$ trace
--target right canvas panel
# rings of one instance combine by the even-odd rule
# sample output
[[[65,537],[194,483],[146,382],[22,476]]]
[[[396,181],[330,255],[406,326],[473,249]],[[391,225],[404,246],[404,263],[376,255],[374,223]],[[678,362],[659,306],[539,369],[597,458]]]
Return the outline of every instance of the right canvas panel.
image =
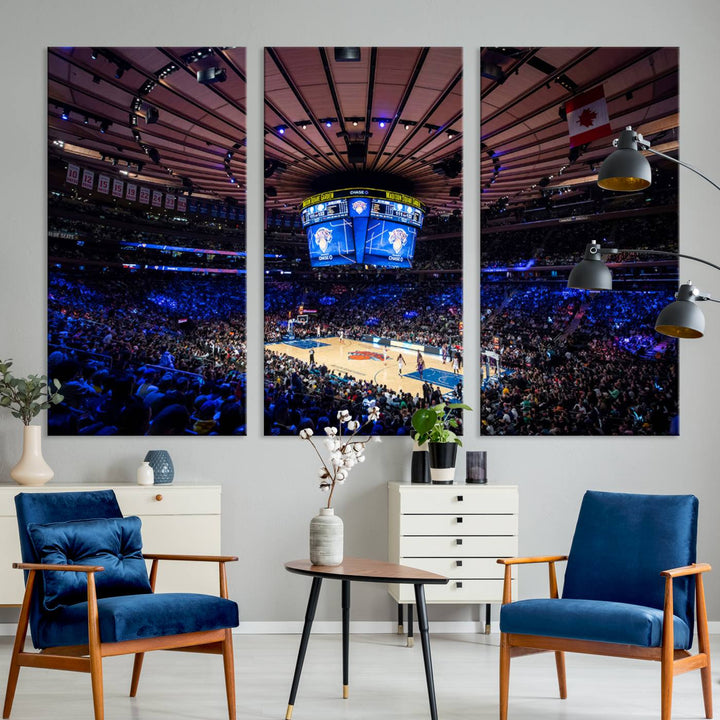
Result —
[[[605,190],[597,184],[603,162],[614,150],[612,141],[628,128],[648,141],[652,149],[676,159],[679,151],[678,48],[634,47],[483,48],[481,52],[481,435],[678,435],[678,340],[655,331],[657,315],[673,300],[678,287],[678,173],[676,163],[639,147],[649,164],[646,180],[634,180],[630,191]],[[578,289],[577,275],[568,287],[569,275],[584,257],[606,264],[605,290]]]

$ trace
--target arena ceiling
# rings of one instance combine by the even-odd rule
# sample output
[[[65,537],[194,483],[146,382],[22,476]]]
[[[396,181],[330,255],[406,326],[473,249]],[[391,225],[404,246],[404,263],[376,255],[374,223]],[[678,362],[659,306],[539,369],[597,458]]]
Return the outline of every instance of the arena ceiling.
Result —
[[[608,47],[566,48],[561,47],[529,48],[482,48],[481,55],[481,204],[483,209],[500,206],[527,205],[555,191],[573,192],[595,182],[597,167],[612,149],[611,143],[617,132],[629,125],[640,132],[660,151],[676,156],[678,147],[678,48],[612,48]],[[599,85],[603,85],[613,135],[598,139],[570,153],[568,122],[562,115],[565,103],[573,97]],[[649,155],[650,162],[656,162],[655,156]]]
[[[230,198],[244,203],[246,168],[246,89],[244,48],[161,48],[149,47],[103,48],[75,47],[71,48],[50,48],[48,52],[48,103],[50,152],[85,167],[119,173],[137,180],[220,199]],[[214,79],[225,78],[222,82],[200,83],[197,77],[198,70]]]
[[[265,48],[265,149],[266,207],[295,210],[305,198],[320,190],[365,185],[408,192],[423,201],[433,213],[448,214],[462,207],[462,48],[357,48],[293,47],[289,48]],[[355,50],[360,51],[348,61],[347,57]]]

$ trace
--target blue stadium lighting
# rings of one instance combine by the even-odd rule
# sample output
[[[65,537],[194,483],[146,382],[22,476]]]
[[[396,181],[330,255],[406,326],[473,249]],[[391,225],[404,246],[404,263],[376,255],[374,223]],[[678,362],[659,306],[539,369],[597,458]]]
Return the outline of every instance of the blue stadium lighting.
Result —
[[[276,130],[279,135],[284,135],[286,131],[286,126],[282,125],[280,125],[276,127]]]
[[[69,119],[70,111],[67,107],[64,107],[61,116],[62,121],[63,120],[67,120]]]
[[[325,123],[325,125],[327,128],[331,128],[332,126],[332,122],[329,120],[328,119]]]
[[[381,128],[385,128],[386,124],[386,122],[384,121],[380,121],[379,126]]]
[[[230,177],[229,180],[229,182],[234,184],[236,181],[237,180],[233,177]]]

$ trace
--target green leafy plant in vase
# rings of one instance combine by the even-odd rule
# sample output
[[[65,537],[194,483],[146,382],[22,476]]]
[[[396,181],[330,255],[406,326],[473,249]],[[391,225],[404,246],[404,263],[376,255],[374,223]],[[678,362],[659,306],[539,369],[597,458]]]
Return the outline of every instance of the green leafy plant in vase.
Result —
[[[32,420],[43,411],[63,400],[63,396],[59,393],[60,381],[54,380],[51,389],[47,376],[33,374],[24,378],[16,377],[11,372],[12,360],[0,361],[0,407],[7,408],[14,417],[21,420],[24,426],[23,443],[23,453],[19,462],[10,472],[12,478],[21,485],[43,485],[55,475],[42,456],[41,447],[41,426],[32,424]]]
[[[438,484],[452,484],[454,477],[457,447],[462,445],[462,441],[455,431],[460,424],[454,412],[458,410],[473,410],[468,406],[462,403],[447,403],[443,402],[428,408],[421,408],[415,411],[411,419],[411,423],[415,434],[415,440],[420,447],[427,443],[429,455],[431,482]]]

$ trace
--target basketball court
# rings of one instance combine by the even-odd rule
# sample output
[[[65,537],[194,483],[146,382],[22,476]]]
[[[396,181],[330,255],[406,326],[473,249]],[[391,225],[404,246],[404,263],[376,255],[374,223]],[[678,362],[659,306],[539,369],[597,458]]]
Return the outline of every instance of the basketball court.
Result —
[[[275,353],[282,353],[309,362],[310,352],[314,352],[314,360],[317,365],[325,365],[331,372],[338,374],[348,374],[356,379],[385,385],[391,390],[422,394],[423,381],[419,376],[416,365],[417,351],[392,347],[385,348],[381,345],[336,337],[324,337],[301,340],[289,339],[279,343],[266,344],[266,349]],[[443,364],[439,356],[422,353],[425,364],[423,379],[440,388],[444,394],[453,391],[458,382],[463,380],[462,369],[456,375],[452,371],[452,362]],[[398,372],[398,354],[403,356],[405,363],[401,376]]]

